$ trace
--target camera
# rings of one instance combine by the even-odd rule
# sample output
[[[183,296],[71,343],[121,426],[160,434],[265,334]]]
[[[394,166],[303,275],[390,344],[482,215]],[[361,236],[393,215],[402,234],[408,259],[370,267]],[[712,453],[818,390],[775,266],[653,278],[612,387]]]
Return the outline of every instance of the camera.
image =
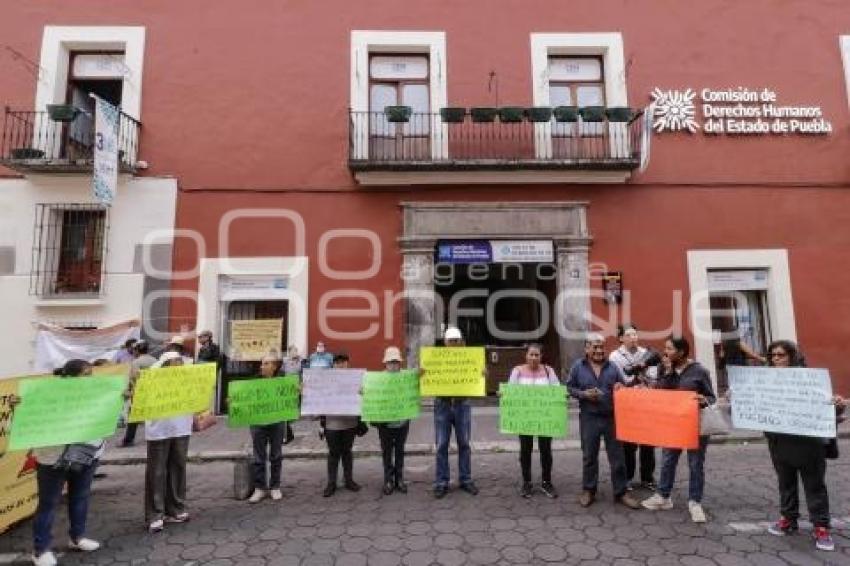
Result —
[[[661,361],[661,357],[659,353],[652,351],[647,353],[647,357],[642,361],[638,363],[628,365],[623,369],[623,373],[628,376],[633,377],[638,375],[644,371],[649,367],[658,365]]]

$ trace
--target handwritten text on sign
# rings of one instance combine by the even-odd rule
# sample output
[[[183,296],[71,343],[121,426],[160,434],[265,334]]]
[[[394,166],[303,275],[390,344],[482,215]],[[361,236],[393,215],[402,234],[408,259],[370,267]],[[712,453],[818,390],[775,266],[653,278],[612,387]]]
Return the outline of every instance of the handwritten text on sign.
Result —
[[[216,363],[146,369],[142,370],[135,387],[130,413],[129,422],[138,422],[148,420],[167,418],[201,412],[209,409],[210,404],[216,381]]]
[[[484,347],[423,347],[420,351],[420,363],[424,373],[421,382],[421,396],[439,396],[476,397],[485,395],[485,379],[483,374],[485,363]]]
[[[364,369],[321,369],[313,368],[304,370],[303,377],[303,390],[301,414],[305,416],[319,416],[323,415],[352,416],[360,415],[361,409],[361,402],[360,389],[365,371]]]
[[[361,419],[367,422],[387,422],[411,419],[418,417],[420,412],[419,378],[415,370],[406,370],[397,373],[385,372],[366,372],[363,384],[363,397]]]
[[[23,380],[20,384],[21,403],[16,409],[13,419],[9,450],[16,450],[96,440],[112,435],[116,429],[118,417],[123,406],[123,392],[126,387],[126,376],[98,376],[74,378],[54,378]]]
[[[299,416],[299,377],[290,375],[278,378],[264,378],[234,381],[230,382],[228,392],[228,424],[232,427],[273,424],[285,421],[297,420]]]
[[[565,437],[567,433],[567,416],[566,387],[558,385],[550,385],[544,386],[501,383],[500,388],[500,429],[503,434],[515,434],[559,438]]]
[[[835,409],[831,403],[832,391],[830,376],[826,369],[804,368],[774,368],[729,366],[728,373],[731,391],[732,419],[735,428],[827,438],[836,437]]]

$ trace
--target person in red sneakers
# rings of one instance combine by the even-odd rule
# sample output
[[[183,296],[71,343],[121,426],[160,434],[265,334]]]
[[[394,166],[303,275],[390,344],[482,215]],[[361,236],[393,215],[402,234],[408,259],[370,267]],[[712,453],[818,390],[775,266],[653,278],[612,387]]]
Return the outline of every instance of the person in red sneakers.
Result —
[[[825,481],[826,465],[826,444],[822,438],[776,433],[765,433],[772,462],[777,473],[781,505],[781,518],[767,529],[772,535],[781,536],[792,534],[798,530],[799,505],[798,486],[798,477],[802,482],[811,521],[814,527],[814,534],[817,550],[833,551],[835,547],[830,531],[830,517],[828,493]],[[768,364],[773,367],[802,367],[806,365],[802,354],[795,343],[785,340],[772,342],[768,348]],[[841,397],[834,397],[833,402],[836,406],[837,417],[842,413],[846,403]]]

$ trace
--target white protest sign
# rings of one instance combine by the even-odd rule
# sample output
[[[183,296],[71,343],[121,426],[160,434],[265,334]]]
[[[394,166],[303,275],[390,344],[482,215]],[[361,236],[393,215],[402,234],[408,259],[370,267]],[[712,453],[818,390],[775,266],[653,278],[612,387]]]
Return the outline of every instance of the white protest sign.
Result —
[[[811,368],[781,368],[728,366],[728,374],[731,392],[732,418],[734,428],[817,437],[832,438],[836,436],[835,409],[832,403],[832,388],[828,370]]]
[[[314,368],[304,370],[302,379],[303,385],[301,412],[301,416],[314,416],[329,415],[348,416],[361,415],[361,401],[360,388],[366,369],[324,369]]]

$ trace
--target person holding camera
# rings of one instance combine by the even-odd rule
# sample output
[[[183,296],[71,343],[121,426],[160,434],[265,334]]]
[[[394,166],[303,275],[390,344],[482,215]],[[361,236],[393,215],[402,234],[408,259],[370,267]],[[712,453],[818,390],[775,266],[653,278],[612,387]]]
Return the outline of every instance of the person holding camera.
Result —
[[[662,361],[659,354],[639,345],[638,328],[632,323],[628,323],[618,327],[618,335],[621,345],[609,355],[609,360],[619,368],[623,374],[625,384],[629,386],[644,386],[651,385],[657,378],[657,365]],[[637,455],[639,451],[640,465],[639,469],[640,477],[639,487],[654,490],[656,485],[654,479],[654,473],[656,464],[654,447],[646,445],[639,445],[632,443],[622,442],[626,468],[626,476],[631,488],[635,486],[634,479],[637,466]]]

